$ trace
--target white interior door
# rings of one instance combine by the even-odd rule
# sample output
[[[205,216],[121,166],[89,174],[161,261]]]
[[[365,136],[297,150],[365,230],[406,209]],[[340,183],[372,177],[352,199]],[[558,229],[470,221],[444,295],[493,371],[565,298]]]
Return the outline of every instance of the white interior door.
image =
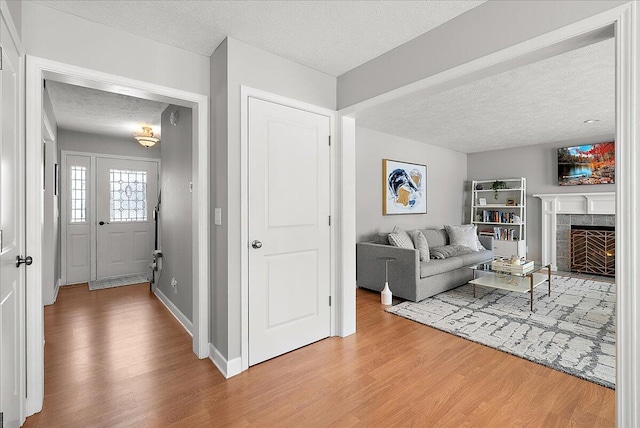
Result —
[[[96,161],[96,170],[97,270],[97,279],[149,272],[154,244],[154,224],[151,212],[157,201],[158,163],[154,161],[130,160],[98,157]]]
[[[24,264],[17,268],[16,257],[24,256],[25,240],[24,217],[24,195],[25,191],[24,174],[24,154],[19,131],[19,81],[18,77],[19,57],[3,19],[0,15],[0,46],[2,46],[2,69],[0,75],[0,253],[0,410],[3,414],[4,427],[19,427],[21,423],[24,394],[23,384],[24,368],[24,309],[25,273]]]
[[[248,107],[249,184],[249,364],[253,365],[327,337],[330,333],[330,150],[329,145],[330,117],[260,100],[250,97]]]

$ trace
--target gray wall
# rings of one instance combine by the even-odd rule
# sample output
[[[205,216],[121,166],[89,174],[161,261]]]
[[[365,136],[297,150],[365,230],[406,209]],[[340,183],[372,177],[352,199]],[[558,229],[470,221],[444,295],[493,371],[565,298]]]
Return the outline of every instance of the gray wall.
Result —
[[[461,224],[464,217],[464,191],[467,174],[467,155],[465,154],[364,128],[356,127],[356,195],[357,199],[356,216],[357,241],[370,240],[376,232],[389,232],[396,225],[407,230],[430,227],[442,228],[444,224]],[[427,165],[427,214],[395,215],[382,215],[382,159],[390,159]]]
[[[227,155],[228,151],[227,137],[228,133],[228,41],[225,39],[214,52],[211,58],[211,127],[212,135],[211,162],[212,168],[211,183],[213,207],[223,207],[222,220],[223,225],[227,224],[227,205],[228,194],[226,177],[228,173]],[[211,249],[212,263],[212,285],[210,295],[210,341],[219,351],[224,356],[228,355],[228,271],[228,265],[223,258],[227,250],[228,234],[228,228],[224,226],[216,226],[213,220],[214,212],[212,208],[211,217],[212,245]]]
[[[163,253],[162,270],[159,274],[158,287],[190,321],[193,321],[193,284],[192,269],[193,265],[192,248],[192,194],[188,188],[192,178],[192,109],[170,105],[161,115],[162,139],[160,144],[161,162],[162,167],[160,181],[161,196],[160,215],[160,247]],[[175,126],[170,123],[170,113],[177,110],[180,118]],[[171,285],[171,281],[174,276],[177,282],[176,292]]]
[[[338,108],[343,108],[386,92],[431,76],[541,35],[615,7],[628,1],[489,1],[378,57],[338,77]]]
[[[133,137],[127,138],[88,133],[73,131],[61,128],[58,132],[58,150],[62,150],[104,154],[135,157],[160,158],[160,146],[164,140],[164,134],[162,134],[161,143],[150,148],[146,148],[135,141]]]
[[[16,28],[20,37],[22,37],[22,0],[8,0],[7,2],[10,14]]]
[[[542,193],[578,193],[615,191],[615,185],[557,186],[557,148],[592,143],[613,141],[614,135],[605,135],[598,137],[572,140],[533,146],[468,154],[467,180],[483,179],[525,177],[527,181],[527,197],[526,204],[528,258],[541,261],[541,200],[531,195]],[[466,191],[470,193],[470,184],[467,182]]]
[[[215,249],[212,262],[216,273],[213,295],[227,300],[214,302],[215,313],[211,320],[214,330],[226,329],[227,340],[223,334],[216,333],[214,347],[228,360],[240,357],[241,327],[240,282],[241,269],[240,256],[241,241],[240,204],[240,93],[242,85],[334,110],[336,106],[336,78],[228,37],[226,47],[220,46],[212,57],[210,68],[216,70],[226,68],[226,81],[214,71],[211,75],[212,103],[219,102],[218,96],[226,90],[228,98],[227,109],[226,136],[224,130],[215,130],[214,151],[218,157],[215,161],[216,167],[213,172],[216,191],[213,206],[223,208],[223,226],[214,226]],[[211,121],[214,125],[225,118],[216,118],[215,104],[212,108]],[[226,48],[226,62],[224,57]]]
[[[48,120],[53,132],[52,140],[46,140],[45,147],[45,173],[44,208],[44,213],[42,243],[43,247],[42,278],[43,304],[48,305],[54,302],[57,281],[60,277],[60,220],[59,216],[60,208],[60,197],[54,194],[55,172],[55,164],[60,165],[57,144],[57,130],[56,119],[48,92],[44,89],[44,114]]]

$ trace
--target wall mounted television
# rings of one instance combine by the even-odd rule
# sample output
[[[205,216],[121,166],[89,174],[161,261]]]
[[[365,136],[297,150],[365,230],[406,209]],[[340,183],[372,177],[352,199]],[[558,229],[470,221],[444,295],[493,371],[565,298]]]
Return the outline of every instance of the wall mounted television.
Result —
[[[558,185],[563,186],[601,184],[613,184],[615,176],[615,146],[614,142],[605,142],[600,143],[561,148],[558,149]]]

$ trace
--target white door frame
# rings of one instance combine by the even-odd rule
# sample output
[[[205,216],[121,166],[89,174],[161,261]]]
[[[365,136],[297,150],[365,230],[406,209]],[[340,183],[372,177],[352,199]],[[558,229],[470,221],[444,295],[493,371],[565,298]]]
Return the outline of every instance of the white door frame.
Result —
[[[43,201],[41,188],[42,174],[40,168],[42,157],[40,146],[42,139],[43,95],[43,80],[47,79],[189,107],[193,109],[193,153],[192,160],[194,188],[193,211],[194,226],[192,233],[194,258],[193,263],[194,290],[193,297],[193,351],[200,359],[208,357],[210,256],[209,209],[210,200],[209,139],[209,96],[189,92],[31,56],[26,57],[26,114],[27,192],[27,248],[34,261],[30,267],[27,277],[26,307],[27,339],[27,385],[28,391],[26,415],[31,415],[42,410],[44,391],[44,324],[41,279]]]
[[[528,56],[613,24],[616,26],[616,171],[616,233],[616,279],[617,287],[616,302],[616,426],[621,427],[640,427],[640,409],[636,406],[640,399],[640,335],[636,330],[640,316],[640,267],[636,264],[640,256],[640,224],[636,208],[640,206],[640,144],[640,123],[637,118],[638,110],[633,101],[640,98],[640,73],[638,67],[638,4],[630,2],[583,20],[445,71],[361,102],[338,111],[337,122],[341,126],[340,145],[342,187],[341,192],[341,242],[343,257],[342,284],[355,283],[355,273],[350,270],[351,249],[355,249],[355,212],[351,211],[355,204],[355,189],[351,184],[355,182],[355,117],[357,112],[416,92],[446,84],[456,86],[487,75],[487,70],[492,68],[506,70],[513,67],[511,61]]]
[[[66,221],[68,213],[68,192],[61,189],[67,189],[68,183],[68,169],[67,156],[85,156],[90,158],[91,172],[91,187],[92,203],[87,205],[88,209],[90,213],[89,217],[90,241],[92,244],[90,248],[90,280],[96,280],[97,276],[97,249],[94,244],[97,237],[96,222],[96,205],[97,198],[95,176],[96,160],[98,157],[103,158],[153,162],[157,163],[158,176],[161,174],[161,158],[139,157],[126,156],[98,153],[62,150],[60,164],[61,164],[60,177],[60,196],[61,242],[61,252],[60,256],[61,264],[61,285],[67,285],[67,232],[68,222]],[[158,181],[158,189],[160,188],[159,179]]]
[[[241,231],[241,364],[240,371],[248,370],[249,364],[248,354],[249,340],[249,255],[248,238],[249,215],[248,180],[249,176],[248,165],[248,101],[250,97],[326,116],[330,118],[330,126],[331,140],[335,140],[335,111],[248,87],[242,85],[241,90],[241,203],[240,211]],[[331,266],[330,275],[331,279],[330,288],[331,295],[336,297],[336,303],[332,305],[330,319],[332,336],[341,335],[341,325],[338,313],[342,307],[340,303],[340,284],[336,282],[336,268],[340,256],[336,242],[336,228],[332,225],[331,230],[330,262]],[[336,218],[335,203],[339,180],[336,179],[335,157],[332,143],[330,154],[331,205],[330,212],[331,218]],[[239,372],[234,372],[227,375],[232,376]],[[352,292],[355,294],[355,287]]]

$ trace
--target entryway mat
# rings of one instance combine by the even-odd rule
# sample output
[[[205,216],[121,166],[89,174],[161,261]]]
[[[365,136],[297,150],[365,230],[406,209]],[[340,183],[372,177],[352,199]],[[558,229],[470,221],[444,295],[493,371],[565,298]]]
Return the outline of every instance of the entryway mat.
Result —
[[[92,291],[105,289],[150,282],[147,274],[133,274],[135,275],[130,275],[112,278],[103,279],[94,281],[89,281],[89,290]]]

